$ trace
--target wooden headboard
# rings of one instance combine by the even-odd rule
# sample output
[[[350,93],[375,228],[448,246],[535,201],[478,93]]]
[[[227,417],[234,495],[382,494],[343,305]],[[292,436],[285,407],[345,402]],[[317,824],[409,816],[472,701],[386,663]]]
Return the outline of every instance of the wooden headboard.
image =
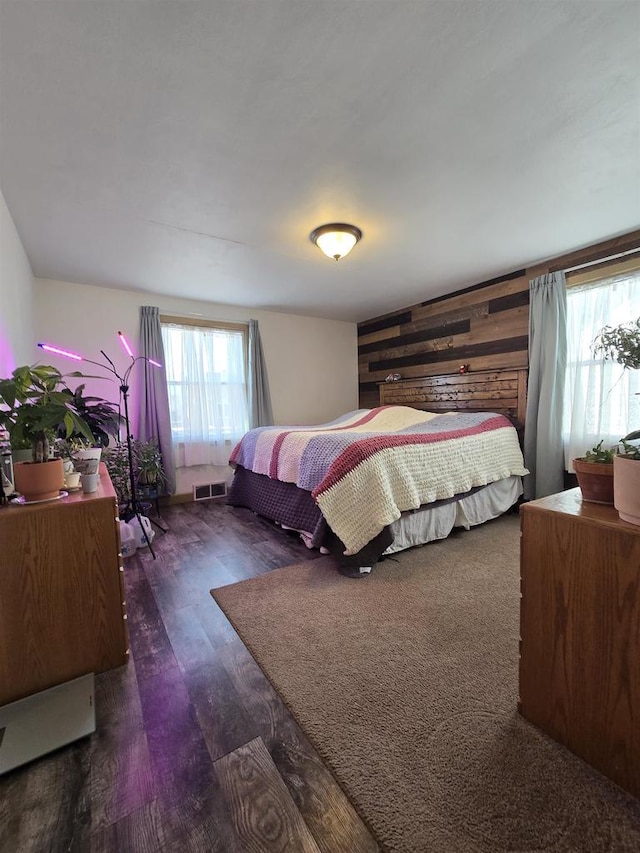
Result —
[[[419,409],[437,412],[461,410],[470,411],[494,411],[514,418],[524,425],[526,409],[527,368],[521,368],[440,375],[380,383],[380,405],[404,405]]]

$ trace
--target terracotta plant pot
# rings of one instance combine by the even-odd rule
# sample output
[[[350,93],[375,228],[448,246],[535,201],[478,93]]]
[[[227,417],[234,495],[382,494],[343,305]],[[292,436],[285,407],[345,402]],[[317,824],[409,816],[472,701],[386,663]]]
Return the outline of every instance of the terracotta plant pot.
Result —
[[[581,458],[577,458],[572,461],[584,501],[612,505],[614,501],[614,480],[612,463],[588,462]]]
[[[64,468],[62,459],[55,459],[47,462],[37,463],[20,462],[15,464],[14,469],[15,487],[17,492],[21,494],[27,502],[44,500],[55,498],[63,487],[64,483]]]
[[[618,455],[614,459],[614,504],[621,519],[635,525],[640,525],[640,460],[633,459]]]

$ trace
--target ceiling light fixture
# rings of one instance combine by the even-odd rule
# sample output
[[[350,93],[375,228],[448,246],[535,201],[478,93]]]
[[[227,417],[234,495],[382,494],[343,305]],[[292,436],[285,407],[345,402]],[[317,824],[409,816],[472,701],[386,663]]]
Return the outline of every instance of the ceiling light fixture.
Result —
[[[363,236],[360,229],[352,225],[340,223],[331,223],[319,227],[313,230],[310,235],[310,240],[319,247],[326,256],[337,261],[346,256]]]

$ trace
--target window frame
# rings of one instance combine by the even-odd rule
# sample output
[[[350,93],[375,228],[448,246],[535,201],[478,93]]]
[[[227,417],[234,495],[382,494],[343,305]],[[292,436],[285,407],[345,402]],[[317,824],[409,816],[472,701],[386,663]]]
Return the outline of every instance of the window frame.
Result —
[[[244,385],[248,407],[248,369],[249,365],[248,354],[248,323],[224,321],[205,318],[186,317],[177,315],[160,314],[159,318],[161,327],[171,325],[185,327],[203,328],[220,331],[233,331],[242,333],[242,342],[245,380]],[[184,439],[174,442],[174,446],[183,447],[185,443]],[[225,443],[229,445],[232,443],[227,439]]]
[[[622,258],[600,262],[566,273],[567,303],[567,311],[569,311],[569,300],[579,298],[580,293],[614,287],[618,282],[640,278],[640,252],[634,252]],[[572,458],[577,457],[575,436],[580,431],[574,428],[574,420],[567,427],[566,412],[563,409],[562,434],[566,469],[572,472]],[[566,383],[571,369],[593,369],[613,371],[617,367],[614,361],[604,359],[592,353],[590,358],[569,363],[569,347],[567,354]],[[613,447],[628,430],[623,426],[616,432],[607,431],[601,423],[601,428],[585,435],[586,442],[582,452],[600,439],[607,440],[606,448]],[[606,396],[600,398],[600,408],[618,384],[618,379],[608,385]],[[616,326],[619,321],[603,318],[599,326],[611,325]],[[565,400],[563,407],[566,403],[569,389],[565,387]],[[632,378],[630,374],[627,378],[632,383]],[[594,340],[598,330],[594,329]],[[626,373],[621,370],[621,377]],[[631,391],[632,396],[638,392]],[[583,389],[590,386],[579,386]],[[635,320],[635,314],[631,319]]]

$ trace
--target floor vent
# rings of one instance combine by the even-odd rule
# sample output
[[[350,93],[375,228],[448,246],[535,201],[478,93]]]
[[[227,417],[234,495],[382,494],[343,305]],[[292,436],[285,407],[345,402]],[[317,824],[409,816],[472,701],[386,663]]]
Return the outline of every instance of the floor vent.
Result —
[[[193,501],[199,501],[220,498],[225,498],[227,494],[227,485],[226,481],[214,481],[214,482],[203,484],[193,485]]]

